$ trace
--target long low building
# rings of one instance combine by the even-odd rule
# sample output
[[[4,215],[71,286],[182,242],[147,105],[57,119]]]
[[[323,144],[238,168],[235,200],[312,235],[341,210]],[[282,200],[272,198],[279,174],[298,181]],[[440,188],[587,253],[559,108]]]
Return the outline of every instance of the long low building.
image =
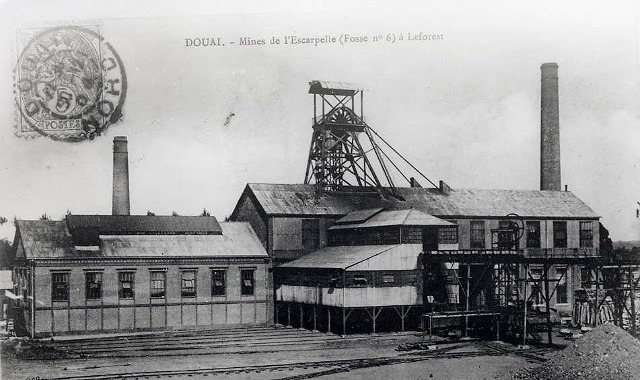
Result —
[[[190,328],[211,328],[234,325],[270,325],[273,314],[268,255],[248,223],[236,222],[218,223],[214,217],[102,215],[69,215],[62,221],[36,220],[18,220],[16,233],[15,292],[20,295],[15,321],[32,337],[68,334]]]

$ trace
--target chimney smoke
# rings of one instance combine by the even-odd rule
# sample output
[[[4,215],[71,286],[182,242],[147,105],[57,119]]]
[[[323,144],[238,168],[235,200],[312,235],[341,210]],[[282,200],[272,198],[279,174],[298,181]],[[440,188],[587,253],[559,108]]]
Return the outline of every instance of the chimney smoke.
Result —
[[[115,136],[113,142],[113,183],[112,206],[112,215],[130,215],[129,183],[128,164],[127,136]]]
[[[558,89],[558,65],[555,63],[544,63],[541,67],[541,148],[540,171],[540,190],[546,190],[561,191],[560,139],[559,130],[559,112]]]

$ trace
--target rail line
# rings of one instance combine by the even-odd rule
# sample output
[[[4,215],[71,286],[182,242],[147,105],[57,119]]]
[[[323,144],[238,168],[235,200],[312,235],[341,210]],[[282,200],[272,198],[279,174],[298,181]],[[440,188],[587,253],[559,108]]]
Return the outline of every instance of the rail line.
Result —
[[[159,379],[163,378],[243,374],[280,371],[305,370],[318,370],[313,372],[283,377],[280,379],[307,379],[364,368],[397,364],[411,363],[436,359],[451,359],[490,356],[521,355],[538,362],[547,361],[544,357],[531,353],[525,353],[498,347],[494,345],[479,344],[480,348],[487,348],[487,350],[477,351],[451,352],[457,349],[470,346],[466,344],[456,344],[436,350],[430,351],[418,351],[406,353],[400,355],[375,358],[364,358],[318,361],[310,361],[287,363],[241,366],[209,368],[167,370],[137,372],[84,375],[51,378],[51,380],[77,380],[92,379],[96,380],[117,379]]]

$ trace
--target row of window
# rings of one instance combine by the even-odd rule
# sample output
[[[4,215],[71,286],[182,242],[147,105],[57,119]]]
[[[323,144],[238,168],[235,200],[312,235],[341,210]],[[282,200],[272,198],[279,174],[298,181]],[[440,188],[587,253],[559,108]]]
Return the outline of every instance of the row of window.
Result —
[[[485,239],[485,221],[470,221],[470,248],[486,248]],[[540,221],[527,221],[525,226],[526,236],[526,248],[541,248],[541,232]],[[567,248],[567,221],[553,221],[553,248]],[[584,248],[593,247],[593,221],[579,221],[579,239],[580,247]],[[498,243],[500,247],[509,245],[513,239],[508,236],[507,232],[502,233],[498,232]],[[499,224],[499,229],[508,229],[511,222],[502,220]]]
[[[551,299],[552,293],[555,293],[556,303],[568,303],[567,282],[567,267],[556,267],[555,270],[557,283],[555,287],[555,292],[553,289],[553,285],[550,285],[549,293]],[[540,304],[544,303],[544,298],[543,294],[544,288],[544,284],[542,280],[537,282],[532,282],[531,289],[531,296],[530,300],[532,300],[534,304]],[[543,277],[543,269],[533,268],[531,272],[532,279],[541,280]]]
[[[52,301],[69,301],[69,272],[52,272]],[[85,272],[85,295],[87,300],[101,300],[103,293],[103,272]],[[133,299],[135,295],[135,271],[118,271],[118,295],[120,299]],[[166,270],[150,270],[150,298],[164,298],[166,293]],[[211,269],[211,283],[210,296],[225,296],[227,291],[227,269]],[[197,293],[196,278],[196,269],[183,269],[181,273],[181,296],[185,298],[196,297]],[[246,296],[254,295],[255,286],[254,269],[240,269],[241,285],[241,295]]]

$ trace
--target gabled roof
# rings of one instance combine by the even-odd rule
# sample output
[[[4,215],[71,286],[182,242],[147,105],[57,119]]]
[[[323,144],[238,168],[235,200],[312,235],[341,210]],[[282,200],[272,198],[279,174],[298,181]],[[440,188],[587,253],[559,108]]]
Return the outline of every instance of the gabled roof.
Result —
[[[220,230],[221,234],[112,234],[98,235],[96,245],[98,249],[77,249],[72,236],[65,221],[46,221],[38,220],[32,221],[18,220],[18,230],[17,234],[24,249],[26,259],[62,258],[108,257],[116,256],[121,257],[239,257],[268,257],[267,253],[253,230],[248,223],[238,222],[216,223]]]
[[[594,211],[571,192],[561,191],[464,189],[452,189],[449,194],[443,194],[438,189],[424,188],[397,188],[397,192],[406,200],[401,201],[394,198],[384,199],[374,195],[351,194],[347,192],[338,194],[324,194],[318,198],[315,194],[315,186],[300,184],[248,184],[244,194],[254,197],[262,211],[269,216],[343,216],[352,211],[365,209],[384,208],[388,210],[414,208],[431,215],[443,218],[452,217],[502,217],[514,213],[524,218],[576,218],[595,219],[600,218]],[[240,199],[232,217],[236,215],[243,199]]]
[[[72,257],[75,253],[74,245],[65,221],[33,220],[17,220],[17,234],[24,249],[24,254],[27,259],[36,258],[59,257]]]
[[[395,245],[342,246],[329,247],[313,252],[293,261],[281,265],[277,268],[306,269],[335,269],[348,271],[415,270],[420,268],[419,259],[422,249],[422,244],[397,244]]]
[[[357,213],[362,214],[362,211],[372,211],[370,210],[365,210],[353,212],[340,219],[330,228],[331,230],[344,229],[367,228],[390,226],[449,226],[454,224],[412,208],[411,208],[406,210],[397,210],[377,212],[360,222],[349,223],[345,223],[345,220],[349,221],[361,219],[361,217],[355,218],[351,215]]]

